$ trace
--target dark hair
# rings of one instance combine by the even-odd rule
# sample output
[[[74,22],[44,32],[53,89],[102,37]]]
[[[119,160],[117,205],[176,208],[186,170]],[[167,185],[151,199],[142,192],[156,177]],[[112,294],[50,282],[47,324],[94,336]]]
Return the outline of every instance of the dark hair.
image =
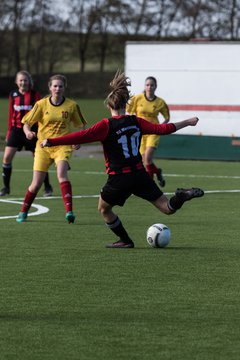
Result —
[[[156,78],[152,76],[148,76],[145,80],[145,82],[148,80],[152,80],[155,84],[156,88],[157,86],[157,82]]]
[[[128,87],[132,85],[129,78],[125,76],[126,75],[118,69],[113,79],[110,83],[111,92],[110,92],[105,101],[106,105],[112,109],[115,110],[119,110],[125,108],[125,107],[129,100],[131,96]]]

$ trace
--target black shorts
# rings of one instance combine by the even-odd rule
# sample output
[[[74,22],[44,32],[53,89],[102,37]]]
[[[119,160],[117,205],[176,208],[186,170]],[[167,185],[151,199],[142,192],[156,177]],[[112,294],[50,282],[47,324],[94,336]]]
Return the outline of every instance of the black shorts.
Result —
[[[136,196],[151,202],[156,200],[163,195],[163,193],[154,181],[144,169],[131,173],[127,173],[116,175],[109,175],[107,182],[104,186],[101,191],[101,196],[104,201],[113,206],[116,205],[123,206],[126,200],[133,194]]]
[[[18,151],[21,151],[24,146],[25,150],[30,151],[34,153],[36,145],[37,139],[37,138],[32,139],[34,140],[28,140],[22,128],[12,128],[6,144],[7,146],[17,148]]]

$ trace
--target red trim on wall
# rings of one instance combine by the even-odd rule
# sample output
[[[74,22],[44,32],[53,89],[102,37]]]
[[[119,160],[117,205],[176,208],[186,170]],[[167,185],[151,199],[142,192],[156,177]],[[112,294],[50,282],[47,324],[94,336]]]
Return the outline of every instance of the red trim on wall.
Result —
[[[170,110],[189,110],[194,111],[192,110],[201,111],[223,111],[227,112],[227,111],[231,112],[232,111],[236,111],[236,112],[240,111],[240,105],[190,105],[182,104],[176,105],[172,104],[174,105],[169,105]]]
[[[232,140],[231,144],[233,145],[231,146],[240,146],[240,140]]]

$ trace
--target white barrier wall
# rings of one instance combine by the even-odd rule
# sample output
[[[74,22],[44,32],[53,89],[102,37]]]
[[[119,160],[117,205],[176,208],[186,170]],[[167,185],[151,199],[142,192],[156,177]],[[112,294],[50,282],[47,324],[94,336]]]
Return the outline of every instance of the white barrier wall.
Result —
[[[196,128],[189,128],[183,129],[177,133],[181,134],[240,137],[240,43],[232,42],[180,42],[176,43],[148,42],[127,42],[125,52],[125,71],[132,81],[132,94],[136,94],[143,91],[145,78],[149,76],[155,76],[158,82],[158,86],[156,94],[164,99],[169,104],[171,112],[171,118],[173,121],[193,116],[198,116],[201,120]]]

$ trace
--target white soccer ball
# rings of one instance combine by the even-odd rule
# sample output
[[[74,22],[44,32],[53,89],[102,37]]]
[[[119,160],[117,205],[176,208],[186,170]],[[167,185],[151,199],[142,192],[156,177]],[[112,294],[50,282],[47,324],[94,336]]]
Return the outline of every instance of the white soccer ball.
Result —
[[[154,224],[148,228],[147,233],[147,241],[150,246],[156,248],[163,248],[167,246],[169,244],[171,235],[170,229],[164,224],[158,223],[156,224]]]

